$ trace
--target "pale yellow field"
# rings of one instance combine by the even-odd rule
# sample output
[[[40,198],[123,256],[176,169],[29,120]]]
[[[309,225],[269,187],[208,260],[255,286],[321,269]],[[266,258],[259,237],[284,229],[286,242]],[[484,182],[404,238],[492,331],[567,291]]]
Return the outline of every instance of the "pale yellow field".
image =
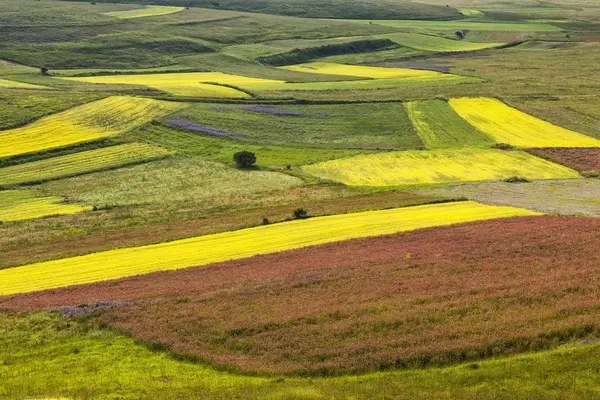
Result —
[[[148,122],[157,117],[161,117],[186,106],[182,103],[169,102],[150,99],[122,96],[114,96],[73,108],[64,112],[45,117],[24,127],[0,132],[0,158],[35,152],[104,138],[117,135]]]
[[[600,147],[600,140],[560,127],[539,119],[508,106],[499,100],[491,98],[453,98],[449,102],[453,109],[464,119],[472,125],[490,136],[498,143],[506,143],[520,147]]]
[[[186,8],[182,7],[170,6],[147,6],[144,8],[131,10],[108,12],[102,14],[106,15],[116,17],[120,19],[129,19],[136,18],[157,16],[170,14],[182,11]]]
[[[126,75],[117,75],[86,77],[62,78],[65,79],[83,82],[107,84],[130,84],[147,86],[179,96],[213,97],[226,98],[246,98],[250,97],[247,93],[228,87],[211,84],[209,83],[217,83],[250,88],[259,85],[275,85],[284,84],[284,81],[253,78],[228,74],[217,72],[195,72],[193,73],[177,73]]]
[[[30,89],[49,89],[48,87],[44,86],[26,83],[15,81],[3,79],[0,79],[0,88],[9,88]]]
[[[60,204],[65,200],[61,197],[56,196],[48,197],[38,197],[35,191],[27,190],[6,190],[0,192],[0,221],[5,222],[33,219],[58,215],[72,214],[89,210],[91,208],[75,204]]]
[[[377,79],[400,79],[404,78],[411,79],[443,79],[454,75],[448,74],[443,74],[438,72],[403,68],[392,68],[352,65],[333,63],[317,62],[281,67],[280,68],[292,71],[322,74],[350,76]]]
[[[456,150],[418,150],[365,155],[319,163],[303,167],[304,171],[324,179],[337,181],[351,186],[394,186],[494,180],[501,180],[516,176],[532,180],[539,179],[576,178],[580,176],[578,172],[520,151],[505,151],[493,149],[458,149]]]
[[[33,264],[0,271],[0,295],[7,295],[107,280],[164,270],[170,270],[202,265],[234,259],[356,238],[389,234],[421,228],[481,220],[518,216],[541,215],[532,211],[508,207],[487,206],[474,202],[458,202],[338,215],[300,220],[204,236],[160,244],[133,248],[118,249],[77,257]]]

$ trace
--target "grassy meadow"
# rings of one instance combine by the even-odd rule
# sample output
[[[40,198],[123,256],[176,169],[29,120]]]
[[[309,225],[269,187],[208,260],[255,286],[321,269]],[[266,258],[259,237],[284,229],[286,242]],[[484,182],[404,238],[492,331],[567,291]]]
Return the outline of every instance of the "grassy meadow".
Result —
[[[446,399],[573,399],[598,397],[598,265],[600,202],[600,80],[600,6],[584,0],[515,1],[469,0],[96,0],[0,1],[0,339],[0,398],[12,399]],[[255,161],[245,166],[236,153],[253,152]]]

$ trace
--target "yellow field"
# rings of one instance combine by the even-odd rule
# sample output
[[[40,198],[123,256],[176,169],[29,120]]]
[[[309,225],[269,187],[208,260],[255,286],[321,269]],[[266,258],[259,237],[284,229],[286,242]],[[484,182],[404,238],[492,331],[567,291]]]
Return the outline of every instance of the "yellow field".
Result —
[[[474,9],[461,9],[460,11],[462,15],[468,16],[471,17],[481,17],[485,15],[482,11]]]
[[[560,127],[534,117],[508,106],[499,100],[491,98],[456,98],[450,100],[450,104],[459,115],[472,125],[490,136],[499,143],[506,143],[520,147],[600,147],[600,140]]]
[[[324,179],[332,180],[354,186],[392,186],[426,184],[496,180],[501,180],[516,176],[531,179],[576,178],[580,176],[576,171],[531,155],[525,152],[488,149],[458,149],[456,150],[418,150],[365,155],[319,163],[303,167],[304,171]]]
[[[146,6],[145,8],[139,9],[130,10],[122,11],[118,11],[103,13],[105,15],[116,17],[120,19],[128,19],[146,17],[165,15],[182,11],[186,8],[183,7],[167,6]]]
[[[44,86],[26,83],[15,81],[3,79],[0,79],[0,88],[9,88],[30,89],[49,89],[48,87]]]
[[[33,219],[58,215],[72,214],[85,211],[91,208],[85,207],[75,204],[60,204],[65,199],[56,196],[50,197],[38,197],[34,191],[28,190],[7,190],[5,191],[0,191],[0,221],[5,222]]]
[[[79,175],[91,172],[158,159],[174,154],[172,151],[144,143],[128,143],[119,145],[75,153],[57,157],[0,168],[0,186],[5,186],[29,183],[36,183],[50,180]]]
[[[107,280],[164,270],[170,270],[202,265],[229,260],[355,238],[388,234],[428,227],[473,221],[517,216],[540,215],[534,212],[518,208],[489,206],[473,202],[459,202],[330,216],[300,220],[204,236],[155,245],[112,250],[83,256],[27,265],[0,271],[0,295],[7,295]]]
[[[350,76],[377,79],[400,79],[404,78],[409,79],[443,79],[454,75],[448,74],[443,74],[438,72],[403,68],[392,68],[352,65],[333,63],[317,62],[303,64],[283,67],[280,68],[292,71],[322,74]]]
[[[274,85],[284,84],[284,81],[253,78],[228,74],[217,72],[196,72],[194,73],[175,73],[153,74],[125,75],[117,75],[86,77],[62,78],[65,79],[83,82],[107,84],[130,84],[147,86],[179,96],[213,97],[226,98],[246,98],[250,97],[247,93],[228,87],[211,84],[209,83],[217,83],[243,87],[250,87],[267,84]]]
[[[35,152],[104,138],[117,135],[148,122],[157,117],[163,116],[186,106],[182,103],[169,102],[150,99],[122,96],[114,96],[73,108],[64,112],[45,117],[24,127],[0,132],[0,158]]]

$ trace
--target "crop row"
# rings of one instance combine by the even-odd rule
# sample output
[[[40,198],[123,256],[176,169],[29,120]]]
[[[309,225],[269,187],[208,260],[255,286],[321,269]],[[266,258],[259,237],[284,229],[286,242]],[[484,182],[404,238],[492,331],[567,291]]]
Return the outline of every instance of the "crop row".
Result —
[[[522,209],[488,206],[473,202],[459,202],[402,208],[314,218],[258,227],[147,246],[112,250],[78,257],[39,263],[0,271],[0,281],[4,282],[0,290],[0,295],[20,293],[119,278],[163,270],[179,269],[285,250],[359,237],[382,235],[428,227],[471,221],[515,216],[534,215],[538,213]]]
[[[168,150],[142,143],[125,144],[76,153],[8,167],[0,168],[0,186],[39,182],[87,173],[155,159],[164,157],[173,153]]]

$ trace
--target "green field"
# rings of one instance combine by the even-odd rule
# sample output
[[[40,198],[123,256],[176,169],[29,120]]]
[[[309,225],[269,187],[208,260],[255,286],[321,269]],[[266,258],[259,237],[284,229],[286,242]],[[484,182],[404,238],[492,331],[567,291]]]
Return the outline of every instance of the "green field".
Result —
[[[198,159],[173,158],[155,162],[108,171],[99,172],[82,176],[47,183],[42,187],[45,192],[58,193],[85,204],[103,206],[125,205],[155,203],[155,204],[178,203],[186,201],[202,202],[215,207],[232,204],[238,201],[252,202],[260,200],[260,195],[270,193],[282,193],[287,189],[303,185],[300,179],[279,173],[260,171],[240,171],[221,164]]]
[[[0,327],[5,333],[0,340],[0,344],[4,350],[0,374],[5,383],[0,389],[0,395],[8,398],[85,397],[97,399],[132,398],[173,399],[174,397],[192,399],[296,399],[321,398],[346,399],[363,398],[382,400],[390,398],[401,399],[473,399],[524,398],[549,399],[594,398],[597,393],[596,365],[600,360],[600,347],[596,344],[583,346],[576,343],[550,351],[474,363],[468,363],[446,368],[434,368],[317,379],[281,376],[263,377],[244,376],[216,370],[204,365],[177,360],[164,353],[152,351],[130,338],[111,331],[98,329],[76,320],[65,320],[55,314],[40,313],[26,315],[0,314]]]
[[[408,114],[424,144],[430,149],[443,148],[456,148],[474,146],[491,146],[494,142],[491,137],[481,132],[465,121],[453,110],[445,100],[431,100],[429,101],[417,101],[405,103]]]
[[[506,31],[529,32],[553,32],[562,30],[559,27],[545,23],[534,23],[486,22],[460,21],[424,21],[402,20],[353,20],[348,22],[363,23],[371,23],[384,26],[403,29],[406,28],[428,30],[459,30],[464,29],[476,31],[478,30],[485,31]]]
[[[508,179],[514,177],[529,179],[578,178],[579,174],[575,171],[533,156],[527,153],[515,151],[510,152],[488,149],[461,149],[455,150],[407,151],[357,156],[352,158],[336,160],[305,166],[304,171],[327,180],[331,180],[354,186],[392,186],[449,183]]]
[[[29,183],[35,183],[83,174],[100,170],[116,168],[121,166],[149,161],[165,157],[173,153],[165,149],[141,143],[132,143],[76,153],[8,167],[0,168],[0,186],[5,186]]]
[[[163,120],[166,125],[181,126],[183,130],[205,136],[224,137],[247,143],[345,149],[421,149],[422,144],[403,107],[398,103],[365,103],[360,104],[307,105],[267,104],[232,105],[197,104]],[[372,118],[363,118],[368,114]],[[208,128],[216,128],[214,132]]]
[[[170,14],[182,11],[186,8],[182,7],[155,6],[146,6],[145,8],[130,10],[120,11],[116,11],[104,13],[104,15],[115,17],[121,19],[127,19],[158,16]]]

